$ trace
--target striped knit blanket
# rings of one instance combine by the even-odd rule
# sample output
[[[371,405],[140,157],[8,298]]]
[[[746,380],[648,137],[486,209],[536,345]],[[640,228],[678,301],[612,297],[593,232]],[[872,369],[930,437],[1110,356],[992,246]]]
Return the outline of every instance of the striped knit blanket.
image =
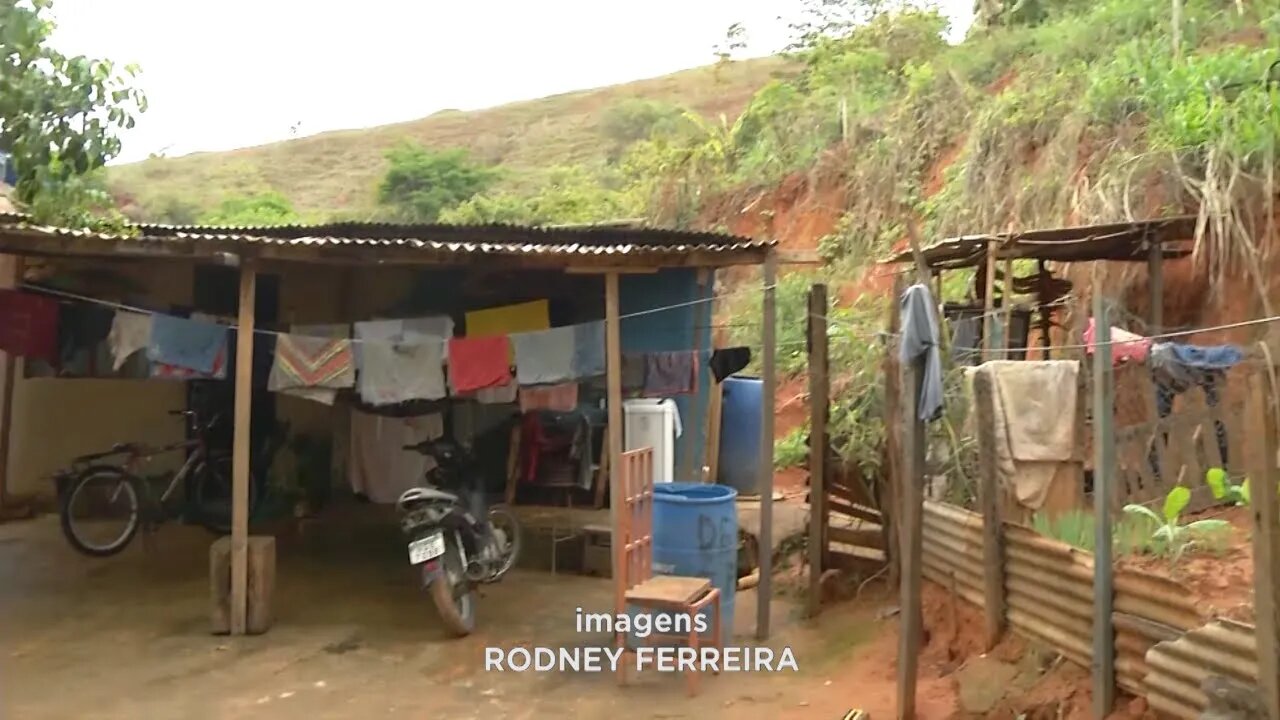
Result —
[[[283,391],[310,388],[336,389],[353,387],[355,380],[354,359],[350,340],[280,334],[277,340],[274,360],[267,388],[272,391]]]

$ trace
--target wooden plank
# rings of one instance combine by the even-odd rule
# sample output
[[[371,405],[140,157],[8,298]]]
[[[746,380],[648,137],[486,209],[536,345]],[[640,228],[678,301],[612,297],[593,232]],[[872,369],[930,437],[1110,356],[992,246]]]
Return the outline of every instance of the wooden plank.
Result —
[[[992,359],[992,337],[994,322],[994,283],[996,264],[996,240],[992,239],[987,242],[985,265],[985,284],[983,325],[982,356],[984,361]]]
[[[862,486],[851,487],[829,477],[827,481],[826,490],[829,497],[839,498],[855,505],[874,506],[875,502]]]
[[[863,529],[832,526],[827,529],[827,538],[832,542],[883,550],[884,546],[883,536],[878,527]]]
[[[1110,322],[1108,302],[1099,291],[1097,279],[1098,268],[1095,262],[1093,272],[1095,277],[1093,302],[1097,345],[1093,358],[1094,404],[1094,498],[1095,528],[1092,677],[1093,715],[1099,719],[1107,717],[1113,710],[1116,690],[1114,659],[1115,636],[1113,625],[1113,605],[1114,599],[1112,553],[1112,519],[1115,465],[1114,404],[1114,391],[1110,345]]]
[[[1277,617],[1277,583],[1280,579],[1280,513],[1277,509],[1277,421],[1271,400],[1277,390],[1260,371],[1249,375],[1247,405],[1250,424],[1257,432],[1251,437],[1249,464],[1253,523],[1255,607],[1259,693],[1271,720],[1280,720],[1280,640],[1277,636],[1279,621]]]
[[[607,420],[606,432],[608,459],[608,477],[610,504],[610,524],[612,536],[612,575],[615,585],[615,612],[620,614],[626,612],[625,601],[626,581],[624,536],[621,531],[622,513],[626,512],[622,472],[623,424],[622,399],[619,294],[619,277],[617,273],[609,273],[605,278]],[[617,641],[621,648],[625,638],[619,634]]]
[[[708,410],[707,446],[705,453],[708,469],[705,483],[718,483],[719,456],[723,410],[723,386],[719,383],[713,383],[710,388],[710,396]]]
[[[231,634],[240,635],[246,633],[248,566],[248,508],[250,463],[253,350],[255,331],[256,267],[252,259],[242,259],[240,270],[234,399],[233,458],[232,479]]]
[[[772,544],[774,433],[776,394],[776,302],[777,262],[775,255],[771,250],[765,261],[763,271],[762,363],[763,392],[761,434],[760,481],[758,485],[761,497],[759,546],[765,550],[760,557],[760,582],[758,590],[756,636],[760,640],[767,640],[769,635],[772,585]]]
[[[883,523],[883,514],[872,509],[857,505],[853,505],[828,497],[827,504],[828,516],[835,514],[840,514],[853,518],[875,523],[879,525]]]
[[[989,651],[998,643],[1004,628],[1005,608],[1004,551],[1002,533],[1001,501],[995,429],[995,413],[996,391],[992,376],[981,370],[973,379],[974,406],[979,445],[979,469],[980,473],[979,498],[983,519],[984,603],[985,647]]]
[[[809,457],[810,509],[808,550],[810,582],[807,604],[809,616],[815,617],[820,609],[821,595],[820,580],[824,568],[823,557],[826,549],[827,507],[824,481],[827,470],[827,426],[829,386],[827,360],[827,287],[821,283],[812,285],[809,295],[807,326],[809,330],[808,347],[809,351],[810,413]]]
[[[1148,335],[1159,335],[1163,330],[1163,304],[1164,296],[1162,244],[1154,239],[1148,239],[1149,300],[1150,306]]]
[[[926,444],[925,425],[917,416],[924,378],[924,355],[910,362],[904,379],[905,397],[900,404],[903,414],[908,420],[903,444],[905,452],[904,470],[898,490],[901,501],[900,526],[900,611],[901,615],[898,662],[898,720],[915,720],[919,659],[922,636],[922,521],[923,505],[922,490],[924,481]]]

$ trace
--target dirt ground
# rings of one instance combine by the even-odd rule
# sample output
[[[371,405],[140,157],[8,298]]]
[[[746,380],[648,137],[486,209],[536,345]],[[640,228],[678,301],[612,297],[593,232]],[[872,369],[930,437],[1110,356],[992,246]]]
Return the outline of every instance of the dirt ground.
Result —
[[[276,625],[263,636],[236,638],[209,634],[208,546],[212,537],[195,528],[165,526],[151,551],[138,542],[118,558],[87,559],[72,552],[60,535],[55,517],[0,525],[0,628],[0,717],[36,720],[72,718],[345,718],[349,717],[680,718],[727,716],[754,718],[833,718],[856,706],[881,719],[893,715],[897,620],[882,611],[893,602],[872,585],[858,602],[833,605],[815,622],[802,622],[787,593],[774,603],[772,647],[792,647],[800,673],[707,676],[700,696],[688,698],[679,676],[649,674],[622,688],[611,674],[495,674],[483,670],[484,647],[604,645],[608,639],[574,634],[574,608],[605,610],[612,604],[609,580],[519,570],[484,595],[478,634],[461,640],[446,637],[425,598],[413,585],[396,530],[386,522],[311,526],[303,536],[279,536]],[[919,700],[922,718],[947,718],[956,712],[956,689],[945,654],[922,664]],[[751,591],[738,595],[735,644],[751,644],[756,599]]]

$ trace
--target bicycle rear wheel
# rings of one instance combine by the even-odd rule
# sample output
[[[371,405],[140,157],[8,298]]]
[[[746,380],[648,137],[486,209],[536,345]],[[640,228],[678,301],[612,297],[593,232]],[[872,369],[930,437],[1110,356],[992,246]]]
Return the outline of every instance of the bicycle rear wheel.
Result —
[[[127,546],[137,532],[140,522],[140,507],[137,487],[132,477],[121,470],[113,468],[100,468],[89,470],[77,477],[63,499],[60,517],[62,532],[77,551],[90,556],[103,557],[117,554]]]

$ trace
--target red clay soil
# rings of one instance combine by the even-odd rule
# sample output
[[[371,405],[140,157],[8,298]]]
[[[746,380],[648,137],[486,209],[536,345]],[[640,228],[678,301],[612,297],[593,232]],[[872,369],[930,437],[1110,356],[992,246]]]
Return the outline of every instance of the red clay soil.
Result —
[[[1196,599],[1198,607],[1208,614],[1248,623],[1254,621],[1253,594],[1252,522],[1249,509],[1244,507],[1214,508],[1192,516],[1188,519],[1220,518],[1229,521],[1232,527],[1220,539],[1216,538],[1205,548],[1188,552],[1174,566],[1169,559],[1150,556],[1130,556],[1117,559],[1117,567],[1137,569],[1171,578],[1186,586]]]
[[[809,417],[810,411],[808,400],[809,395],[808,378],[803,375],[783,382],[778,386],[775,397],[775,410],[774,433],[775,441],[784,438],[796,429],[804,426]]]

